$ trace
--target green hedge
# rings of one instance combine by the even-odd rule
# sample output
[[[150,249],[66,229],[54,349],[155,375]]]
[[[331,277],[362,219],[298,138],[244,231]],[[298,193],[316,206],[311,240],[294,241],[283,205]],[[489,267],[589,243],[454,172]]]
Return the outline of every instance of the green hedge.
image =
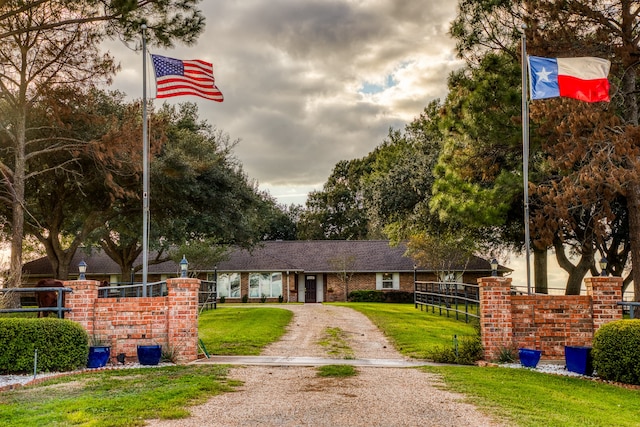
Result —
[[[348,297],[349,301],[354,302],[384,302],[385,298],[382,291],[368,290],[361,290],[357,291],[353,291],[349,293]]]
[[[361,290],[350,292],[348,296],[349,301],[354,302],[376,302],[399,303],[414,303],[414,296],[412,292],[398,291]]]
[[[640,384],[640,319],[621,320],[608,323],[599,328],[594,337],[592,349],[593,366],[598,376],[606,380],[616,381],[631,384]]]
[[[34,368],[34,355],[37,348],[38,361],[37,368],[39,373],[53,371],[58,372],[74,370],[86,366],[88,354],[88,336],[82,326],[77,323],[67,320],[52,318],[8,318],[0,320],[0,374],[15,373],[32,373]]]

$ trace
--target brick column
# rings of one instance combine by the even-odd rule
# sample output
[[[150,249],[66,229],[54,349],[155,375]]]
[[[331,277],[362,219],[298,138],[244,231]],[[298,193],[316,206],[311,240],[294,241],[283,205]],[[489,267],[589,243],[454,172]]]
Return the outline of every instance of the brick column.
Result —
[[[622,307],[616,304],[622,300],[622,287],[623,279],[619,277],[589,277],[584,280],[587,291],[587,295],[591,297],[592,301],[594,334],[603,324],[616,320],[623,319]]]
[[[487,277],[478,279],[480,287],[480,322],[482,342],[484,349],[484,356],[485,360],[494,360],[498,358],[501,349],[511,347],[513,340],[513,327],[511,305],[511,278],[495,277]]]
[[[177,362],[189,362],[197,359],[198,333],[198,293],[200,286],[200,280],[191,278],[167,279],[168,297],[168,318],[167,331],[168,345],[170,349],[176,352]]]
[[[94,334],[94,327],[95,315],[94,310],[95,302],[98,297],[98,289],[100,282],[91,280],[64,281],[64,286],[73,289],[73,292],[65,294],[65,307],[72,310],[65,314],[65,318],[77,322],[81,324],[90,336]]]

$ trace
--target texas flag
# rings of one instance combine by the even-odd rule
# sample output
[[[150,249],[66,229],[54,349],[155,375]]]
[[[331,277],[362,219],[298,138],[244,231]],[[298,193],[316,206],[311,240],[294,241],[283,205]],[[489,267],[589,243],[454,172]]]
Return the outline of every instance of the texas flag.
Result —
[[[607,60],[594,57],[556,58],[548,58],[528,56],[531,100],[558,97],[567,97],[589,102],[610,101],[608,75],[611,63]]]

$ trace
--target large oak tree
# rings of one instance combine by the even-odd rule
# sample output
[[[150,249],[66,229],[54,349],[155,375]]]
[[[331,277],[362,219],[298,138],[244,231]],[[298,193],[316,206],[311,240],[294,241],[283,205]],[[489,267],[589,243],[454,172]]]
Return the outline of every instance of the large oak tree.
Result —
[[[81,148],[77,141],[54,139],[44,148],[31,143],[38,131],[28,126],[31,108],[41,100],[43,92],[53,87],[69,85],[88,85],[108,81],[118,69],[113,58],[100,52],[100,43],[107,37],[117,36],[126,41],[134,40],[144,22],[149,28],[149,42],[170,47],[175,41],[193,42],[203,29],[204,19],[195,6],[199,0],[142,0],[138,1],[104,0],[100,1],[90,0],[30,0],[24,1],[10,0],[0,3],[0,100],[1,131],[11,142],[0,159],[1,198],[11,206],[11,283],[17,285],[21,283],[22,243],[24,232],[24,218],[29,208],[25,202],[25,190],[28,180],[40,173],[34,166],[42,156],[50,156],[54,151],[77,150]]]

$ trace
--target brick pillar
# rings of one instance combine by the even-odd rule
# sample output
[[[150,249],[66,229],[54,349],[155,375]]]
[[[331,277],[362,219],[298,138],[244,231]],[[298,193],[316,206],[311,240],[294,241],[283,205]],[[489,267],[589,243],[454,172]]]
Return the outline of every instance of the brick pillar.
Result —
[[[511,347],[513,340],[513,330],[511,304],[511,278],[497,277],[487,277],[478,279],[480,287],[480,320],[482,343],[484,350],[484,356],[485,360],[494,360],[498,358],[501,349]]]
[[[95,302],[98,297],[98,289],[100,282],[91,280],[64,281],[64,286],[73,289],[73,292],[65,294],[65,307],[72,310],[65,314],[65,318],[77,322],[81,324],[90,336],[94,334],[94,327],[95,315],[94,310]]]
[[[177,362],[189,362],[197,359],[198,333],[198,293],[200,286],[200,280],[191,278],[176,278],[167,280],[168,296],[168,314],[167,335],[169,348],[176,353]]]
[[[591,297],[592,301],[592,306],[594,333],[604,324],[615,320],[619,320],[623,318],[622,307],[616,304],[622,300],[622,287],[623,279],[620,277],[610,277],[591,277],[585,278],[585,283],[587,291],[587,295]]]

